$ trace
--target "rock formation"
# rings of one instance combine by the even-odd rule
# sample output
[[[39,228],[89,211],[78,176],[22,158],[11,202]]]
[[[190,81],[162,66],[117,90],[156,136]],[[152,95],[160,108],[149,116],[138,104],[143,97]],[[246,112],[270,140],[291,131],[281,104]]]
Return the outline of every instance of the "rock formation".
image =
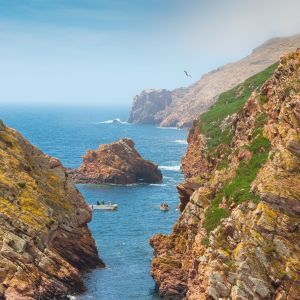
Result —
[[[125,138],[110,144],[100,146],[96,151],[90,150],[83,156],[83,164],[77,169],[70,171],[70,175],[72,176],[76,183],[92,183],[96,184],[101,183],[117,184],[148,183],[157,183],[162,181],[162,175],[158,167],[151,162],[142,158],[135,148],[132,140]]]
[[[249,96],[249,90],[254,84],[266,76],[270,70],[260,73],[240,86],[221,95],[215,105],[207,112],[200,116],[200,122],[195,122],[189,136],[189,148],[183,162],[183,169],[186,173],[186,183],[179,186],[182,214],[169,235],[155,235],[150,242],[154,249],[154,258],[152,262],[152,275],[159,287],[160,294],[166,299],[240,299],[300,299],[300,127],[300,49],[295,52],[284,56],[272,76]]]
[[[158,124],[161,122],[161,118],[158,113],[162,111],[171,104],[172,100],[172,96],[171,92],[164,89],[160,90],[150,89],[152,90],[147,90],[143,91],[140,95],[135,96],[133,100],[133,108],[130,115],[128,122],[132,123],[147,124]]]
[[[84,291],[84,287],[79,271],[84,271],[92,268],[105,266],[99,258],[95,244],[87,225],[91,218],[91,212],[80,193],[75,187],[71,178],[69,178],[59,160],[47,156],[33,146],[16,131],[7,127],[0,120],[0,277],[0,298],[9,300],[24,299],[66,299],[67,294]]]
[[[217,99],[221,93],[236,86],[251,76],[263,70],[267,67],[278,61],[281,56],[291,51],[295,51],[300,45],[300,35],[287,38],[278,38],[272,39],[257,48],[247,57],[235,63],[230,63],[207,74],[194,84],[186,88],[176,89],[172,91],[160,90],[154,90],[144,91],[139,95],[134,98],[129,122],[134,123],[148,123],[159,124],[163,126],[191,127],[192,121],[201,113],[207,110]]]

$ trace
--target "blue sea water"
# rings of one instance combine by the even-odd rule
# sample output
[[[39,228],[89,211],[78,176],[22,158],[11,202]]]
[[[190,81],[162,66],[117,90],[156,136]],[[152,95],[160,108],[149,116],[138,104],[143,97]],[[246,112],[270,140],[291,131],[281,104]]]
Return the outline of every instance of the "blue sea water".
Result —
[[[106,107],[102,108],[93,108],[21,107],[1,107],[0,118],[8,125],[18,130],[30,141],[48,154],[59,158],[66,167],[76,167],[80,165],[82,155],[89,149],[96,149],[100,144],[109,143],[124,137],[132,138],[136,142],[136,147],[143,157],[152,161],[160,166],[164,177],[162,184],[120,186],[98,185],[77,185],[88,203],[93,204],[98,200],[111,201],[120,205],[117,212],[103,211],[94,212],[92,221],[89,225],[101,256],[106,264],[106,268],[92,271],[83,275],[87,288],[87,292],[75,298],[80,299],[99,299],[103,300],[124,299],[159,299],[155,288],[155,284],[150,274],[150,263],[152,255],[152,250],[149,244],[149,238],[157,233],[170,233],[171,229],[180,214],[176,209],[178,205],[178,198],[176,190],[176,184],[182,181],[183,177],[179,170],[180,161],[186,149],[185,141],[187,134],[185,130],[165,129],[147,125],[115,124],[107,121],[117,118],[127,121],[129,108]],[[161,202],[167,202],[171,209],[167,212],[161,212],[159,208]]]

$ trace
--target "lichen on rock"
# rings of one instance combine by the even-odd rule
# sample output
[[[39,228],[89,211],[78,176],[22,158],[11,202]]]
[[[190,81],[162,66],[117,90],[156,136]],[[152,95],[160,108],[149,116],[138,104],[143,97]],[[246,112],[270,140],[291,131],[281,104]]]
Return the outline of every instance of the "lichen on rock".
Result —
[[[170,235],[158,235],[153,237],[150,242],[154,249],[154,258],[152,262],[152,275],[158,285],[161,295],[168,299],[300,299],[300,250],[299,246],[300,234],[299,225],[300,219],[300,153],[300,50],[283,57],[275,71],[268,75],[270,70],[259,74],[245,82],[244,87],[249,87],[253,92],[243,99],[243,89],[238,87],[221,96],[216,104],[204,116],[200,116],[200,122],[195,122],[189,136],[189,145],[183,164],[187,183],[180,184],[179,189],[183,212]],[[190,182],[198,182],[192,192],[185,193],[184,186],[190,186]],[[228,117],[223,110],[231,111]]]
[[[66,299],[67,294],[84,291],[84,285],[79,272],[104,265],[100,259],[93,239],[87,225],[91,218],[91,211],[62,165],[59,161],[44,154],[38,149],[32,145],[16,131],[7,127],[1,121],[0,126],[0,298],[11,299]]]

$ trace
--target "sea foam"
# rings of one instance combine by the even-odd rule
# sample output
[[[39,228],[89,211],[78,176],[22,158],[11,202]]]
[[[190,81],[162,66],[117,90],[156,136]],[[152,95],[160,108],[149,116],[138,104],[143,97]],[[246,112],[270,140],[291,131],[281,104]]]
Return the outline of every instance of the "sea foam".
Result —
[[[176,166],[160,166],[158,167],[162,170],[174,171],[179,172],[180,170],[180,165]]]
[[[189,143],[185,140],[175,140],[174,142],[179,144],[186,145]]]
[[[119,124],[117,123],[124,124],[128,124],[128,122],[124,121],[123,120],[122,122],[120,118],[116,118],[116,119],[109,120],[97,122],[94,124],[110,124],[114,123]]]

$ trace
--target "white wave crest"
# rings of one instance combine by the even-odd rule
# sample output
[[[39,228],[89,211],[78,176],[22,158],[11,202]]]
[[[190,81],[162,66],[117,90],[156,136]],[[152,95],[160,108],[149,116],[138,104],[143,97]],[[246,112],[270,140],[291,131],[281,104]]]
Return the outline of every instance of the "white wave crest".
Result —
[[[157,187],[161,186],[165,186],[167,185],[162,183],[160,184],[148,184],[151,186],[159,186]]]
[[[121,119],[117,118],[115,119],[109,120],[97,122],[94,124],[110,124],[114,123],[119,124],[127,124],[129,123],[125,121],[121,121]]]
[[[157,126],[156,128],[160,129],[169,130],[181,130],[179,128],[175,127],[165,127]]]
[[[173,142],[180,144],[187,145],[188,144],[186,140],[176,140]]]
[[[158,167],[162,170],[165,170],[179,172],[180,170],[180,165],[176,166],[160,166]]]

